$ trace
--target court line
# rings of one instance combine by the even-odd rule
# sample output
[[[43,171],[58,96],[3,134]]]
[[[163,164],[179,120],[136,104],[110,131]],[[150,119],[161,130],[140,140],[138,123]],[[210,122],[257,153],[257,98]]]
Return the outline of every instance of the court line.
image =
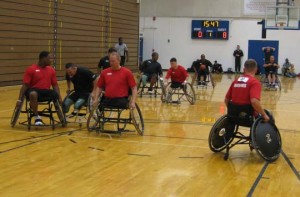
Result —
[[[265,163],[262,169],[256,179],[247,195],[247,197],[251,197],[253,194],[259,182],[262,178],[263,175],[267,168],[269,164],[269,162],[265,162]]]
[[[298,179],[299,181],[300,179],[300,174],[299,173],[293,164],[287,156],[283,150],[282,149],[281,153],[286,161],[289,165],[292,170]]]
[[[132,153],[128,153],[128,155],[135,156],[141,156],[146,157],[150,157],[152,155],[140,154]]]

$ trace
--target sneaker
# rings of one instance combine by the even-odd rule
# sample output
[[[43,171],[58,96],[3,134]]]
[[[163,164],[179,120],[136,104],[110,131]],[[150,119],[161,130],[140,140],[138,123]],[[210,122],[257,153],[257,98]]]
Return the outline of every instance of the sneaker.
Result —
[[[42,120],[43,119],[38,118],[36,119],[35,120],[35,124],[33,125],[38,126],[43,126],[44,124]]]
[[[277,89],[280,87],[276,84],[275,87]]]
[[[76,116],[78,114],[78,110],[76,108],[71,114],[74,116]]]
[[[153,93],[153,89],[152,88],[148,88],[148,93],[151,93],[149,94]]]
[[[201,85],[201,81],[200,80],[197,84],[200,86]]]

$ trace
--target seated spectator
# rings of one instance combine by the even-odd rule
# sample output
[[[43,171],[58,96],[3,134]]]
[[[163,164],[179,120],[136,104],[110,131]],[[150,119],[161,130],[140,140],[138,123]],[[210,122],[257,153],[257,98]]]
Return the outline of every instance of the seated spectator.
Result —
[[[67,93],[69,93],[71,89],[71,82],[73,83],[74,89],[74,93],[64,100],[63,107],[63,111],[64,113],[68,113],[71,105],[74,104],[74,110],[71,115],[76,115],[81,107],[86,103],[91,93],[97,82],[97,75],[92,72],[88,69],[84,67],[80,67],[72,63],[67,63],[65,66],[66,71],[67,89]]]
[[[188,76],[188,74],[184,67],[180,65],[177,64],[177,61],[174,57],[170,59],[170,61],[171,69],[170,67],[165,78],[168,80],[169,79],[171,79],[171,87],[174,88],[183,87],[184,83],[186,83],[186,80]]]
[[[291,64],[289,68],[288,70],[287,68],[286,76],[292,78],[296,77],[298,74],[296,74],[294,64]]]
[[[218,74],[223,73],[223,70],[222,65],[217,62],[217,60],[215,60],[213,65],[212,68],[212,73],[217,73]]]

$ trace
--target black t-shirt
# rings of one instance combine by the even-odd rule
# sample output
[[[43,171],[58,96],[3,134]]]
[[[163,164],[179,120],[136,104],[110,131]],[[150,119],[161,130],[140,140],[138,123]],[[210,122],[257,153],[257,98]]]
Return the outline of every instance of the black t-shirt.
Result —
[[[103,70],[110,67],[109,58],[110,57],[106,56],[102,58],[101,58],[99,63],[98,66],[99,69],[102,67]]]
[[[233,54],[233,57],[234,55],[236,59],[239,60],[240,60],[243,55],[243,51],[241,50],[235,50]]]
[[[70,81],[73,83],[75,92],[82,93],[90,93],[93,89],[93,82],[97,77],[98,76],[86,68],[84,67],[77,67],[77,71],[75,75],[72,78],[67,75],[66,76],[66,80]]]
[[[265,67],[265,71],[268,72],[277,72],[278,66],[277,68],[277,63],[276,62],[272,63],[267,63],[271,66]]]
[[[202,60],[204,59],[199,59],[193,62],[193,67],[197,70],[195,71],[199,71],[200,69],[200,65],[202,64],[206,65],[206,69],[208,72],[209,67],[212,67],[212,63],[208,60],[206,59]]]
[[[149,75],[153,74],[157,74],[162,75],[162,69],[161,64],[156,61],[154,61],[150,59],[151,60],[147,60],[143,62],[141,70],[145,73],[143,74],[149,74]]]
[[[273,49],[270,49],[269,53],[266,48],[265,50],[264,48],[265,62],[265,63],[269,63],[270,61],[270,56],[272,56],[274,51]]]

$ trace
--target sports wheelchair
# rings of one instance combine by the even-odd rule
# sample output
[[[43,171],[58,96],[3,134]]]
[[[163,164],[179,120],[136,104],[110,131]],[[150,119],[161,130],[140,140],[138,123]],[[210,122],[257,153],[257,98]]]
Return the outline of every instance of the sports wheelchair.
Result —
[[[203,87],[201,88],[207,88],[210,84],[212,87],[213,88],[214,88],[216,84],[215,83],[212,73],[209,71],[206,76],[206,79],[204,84],[201,84],[199,80],[198,82],[198,74],[196,71],[193,77],[192,76],[192,80],[191,85],[196,85],[197,88]],[[196,84],[194,84],[195,82],[196,80]]]
[[[259,116],[256,118],[253,117],[253,109],[251,105],[235,105],[229,102],[228,109],[228,113],[217,120],[213,126],[210,132],[208,141],[210,149],[214,152],[219,152],[226,149],[226,152],[224,156],[224,160],[227,160],[229,156],[229,150],[233,147],[238,144],[248,144],[251,151],[255,149],[258,154],[264,159],[271,162],[276,160],[279,156],[281,151],[281,137],[279,132],[275,124],[275,121],[271,114],[266,110],[265,110],[270,118],[270,122],[264,122],[261,116]],[[238,133],[239,126],[250,127],[250,136],[247,136],[239,132]]]
[[[121,135],[122,132],[129,132],[129,130],[125,130],[127,124],[133,124],[136,130],[139,135],[143,135],[144,131],[144,122],[142,114],[137,102],[134,109],[129,108],[129,99],[128,97],[126,105],[120,106],[112,105],[107,103],[103,104],[102,99],[104,98],[103,95],[100,101],[97,106],[92,109],[87,120],[87,128],[89,132],[94,131],[97,133],[112,133]],[[113,123],[117,126],[117,130],[109,130],[104,128],[105,123]]]
[[[162,86],[163,88],[161,96],[161,101],[164,103],[175,103],[180,104],[181,102],[181,100],[187,100],[191,105],[195,104],[196,99],[196,95],[193,86],[189,83],[182,84],[178,86],[170,82],[165,86],[166,87]],[[163,83],[162,80],[160,78],[160,83],[164,84]],[[173,100],[174,97],[176,97],[176,100]]]
[[[142,82],[142,75],[143,77],[142,73],[141,75],[138,81],[139,81],[138,84],[137,88],[138,92],[138,94],[141,98],[142,96],[147,94],[151,96],[153,93],[151,92],[146,92],[150,86],[150,77],[148,77],[147,84],[144,86]],[[159,94],[161,93],[157,90],[164,88],[163,87],[159,81],[159,75],[157,75],[157,79],[153,87],[152,87],[154,92],[154,97],[157,97],[158,93]]]
[[[266,74],[263,74],[260,79],[260,81],[262,85],[263,89],[268,90],[275,90],[279,89],[277,90],[281,91],[281,82],[280,78],[279,78],[277,73],[275,73],[275,86],[269,85],[268,78],[267,79]]]
[[[67,124],[68,123],[78,123],[81,128],[83,122],[86,122],[88,117],[88,113],[92,110],[92,98],[90,95],[87,100],[81,106],[79,110],[76,114],[72,113],[68,114],[69,115],[65,114]],[[71,97],[75,92],[74,90],[71,90],[66,96],[63,101],[63,105],[62,108],[64,113],[66,109],[64,109],[65,107],[64,105],[67,99]],[[75,104],[74,102],[73,104]]]
[[[48,98],[44,97],[44,98],[38,100],[39,105],[40,106],[38,107],[43,109],[38,111],[39,116],[44,117],[48,117],[49,119],[49,124],[46,124],[42,126],[36,126],[32,123],[32,119],[35,115],[34,116],[33,112],[30,107],[30,103],[28,99],[27,98],[23,98],[19,107],[16,106],[13,113],[11,120],[11,127],[14,127],[19,119],[20,113],[26,113],[27,115],[27,120],[19,123],[19,124],[27,126],[27,129],[30,130],[32,126],[36,127],[51,126],[53,131],[55,128],[55,126],[60,125],[65,128],[66,122],[65,117],[58,100],[53,100],[52,98]],[[55,112],[57,114],[59,121],[57,121],[54,117]],[[24,103],[25,101],[25,108],[26,109],[22,110]]]

